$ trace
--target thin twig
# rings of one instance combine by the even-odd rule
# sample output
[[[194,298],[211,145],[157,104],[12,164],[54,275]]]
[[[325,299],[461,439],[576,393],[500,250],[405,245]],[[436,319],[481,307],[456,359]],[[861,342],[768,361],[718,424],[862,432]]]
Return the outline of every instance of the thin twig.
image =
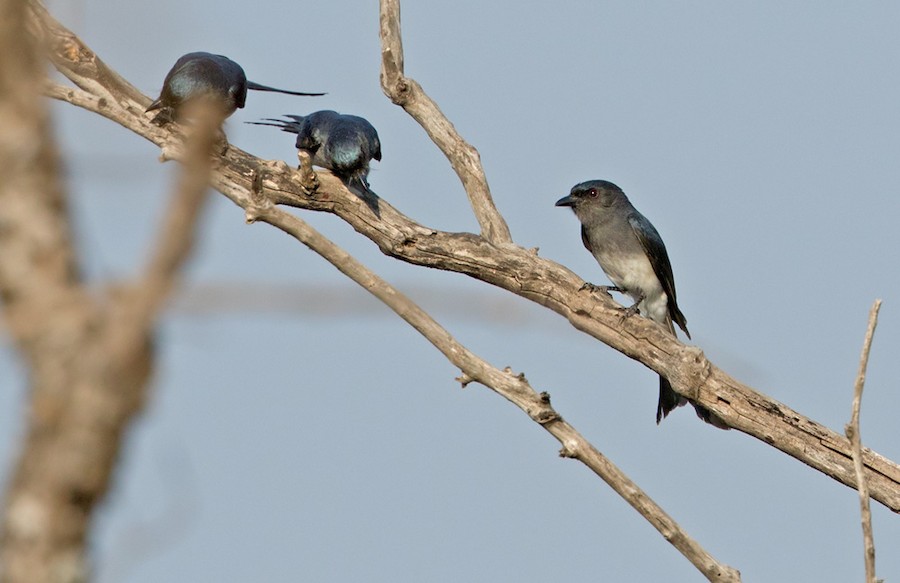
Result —
[[[511,234],[505,220],[495,207],[477,149],[464,140],[438,106],[415,80],[404,75],[404,59],[400,26],[400,0],[380,0],[380,30],[382,45],[381,83],[384,93],[418,122],[448,159],[461,181],[466,191],[483,236],[489,241],[498,245],[512,243]]]
[[[878,314],[882,303],[881,299],[876,299],[870,311],[867,329],[861,354],[858,372],[855,383],[851,417],[850,423],[845,426],[845,432],[850,442],[854,466],[857,477],[857,487],[859,495],[864,547],[865,570],[867,583],[876,583],[874,538],[872,530],[871,513],[869,499],[869,490],[863,466],[863,459],[860,429],[860,412],[861,402],[872,341],[877,324]]]

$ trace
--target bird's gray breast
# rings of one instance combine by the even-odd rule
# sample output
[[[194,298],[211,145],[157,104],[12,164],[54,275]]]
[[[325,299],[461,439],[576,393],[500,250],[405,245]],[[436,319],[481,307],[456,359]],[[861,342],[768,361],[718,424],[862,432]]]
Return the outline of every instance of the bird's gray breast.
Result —
[[[667,298],[645,251],[630,226],[625,222],[611,221],[603,225],[588,229],[587,234],[592,246],[592,253],[604,272],[614,285],[622,289],[636,301],[643,296],[645,299],[639,307],[644,315],[656,321],[664,321],[667,307]]]

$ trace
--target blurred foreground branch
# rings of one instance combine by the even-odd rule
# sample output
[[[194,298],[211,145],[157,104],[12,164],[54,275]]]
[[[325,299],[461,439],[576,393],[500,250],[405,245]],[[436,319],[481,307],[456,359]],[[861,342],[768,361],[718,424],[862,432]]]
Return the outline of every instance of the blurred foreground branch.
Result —
[[[21,0],[0,0],[0,109],[0,173],[0,298],[8,331],[29,368],[29,412],[22,447],[6,491],[0,535],[0,579],[6,582],[57,582],[82,581],[89,576],[85,556],[86,537],[94,509],[108,489],[125,431],[144,401],[153,364],[152,331],[157,315],[188,252],[207,178],[193,181],[174,196],[156,254],[136,285],[116,287],[97,297],[81,278],[75,253],[68,209],[45,101],[39,98],[46,78],[33,36],[26,33],[28,6]]]

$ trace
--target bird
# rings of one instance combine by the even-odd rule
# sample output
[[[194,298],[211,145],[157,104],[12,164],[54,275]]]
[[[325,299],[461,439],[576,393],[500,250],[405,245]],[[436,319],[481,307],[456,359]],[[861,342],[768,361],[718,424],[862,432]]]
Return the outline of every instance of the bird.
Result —
[[[675,285],[672,267],[664,242],[651,222],[635,209],[621,188],[607,180],[590,180],[575,185],[568,195],[558,200],[554,206],[570,207],[581,223],[582,242],[614,285],[606,287],[585,283],[585,288],[615,291],[628,295],[635,303],[627,309],[627,314],[638,313],[664,326],[667,331],[676,337],[674,323],[690,338],[685,317],[677,305]],[[656,419],[658,425],[674,408],[685,404],[688,400],[675,392],[666,378],[659,375],[659,397]],[[699,417],[714,426],[727,429],[728,425],[712,412],[698,404],[692,403]]]
[[[244,108],[248,89],[302,96],[321,96],[325,93],[308,93],[285,90],[262,85],[248,80],[242,67],[227,57],[206,52],[191,52],[180,57],[166,75],[160,96],[149,105],[145,112],[160,111],[150,122],[162,127],[174,121],[178,121],[181,110],[187,102],[203,98],[208,99],[222,110],[223,117],[229,117],[237,108]]]
[[[382,157],[380,140],[377,131],[368,120],[358,116],[340,113],[330,110],[320,110],[304,116],[285,114],[286,120],[269,118],[256,122],[245,122],[254,125],[274,126],[285,132],[297,134],[295,148],[308,152],[312,160],[312,164],[329,170],[348,186],[360,186],[364,192],[369,192],[368,176],[371,159],[380,161]]]

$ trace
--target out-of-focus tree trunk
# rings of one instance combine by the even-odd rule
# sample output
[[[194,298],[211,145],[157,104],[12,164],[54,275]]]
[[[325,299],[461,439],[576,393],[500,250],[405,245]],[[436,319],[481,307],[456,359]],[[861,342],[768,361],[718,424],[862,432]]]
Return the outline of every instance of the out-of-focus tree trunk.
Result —
[[[26,3],[19,0],[0,0],[0,127],[4,128],[0,142],[0,288],[7,328],[28,365],[30,396],[25,442],[7,490],[6,513],[2,524],[3,574],[4,581],[77,581],[85,578],[84,545],[92,508],[106,491],[125,425],[139,406],[150,370],[150,347],[145,334],[136,342],[111,349],[108,321],[113,315],[96,307],[83,286],[76,261],[65,193],[59,177],[60,160],[52,137],[46,100],[40,97],[44,77],[42,60],[32,37],[25,31]]]
[[[0,528],[0,578],[3,582],[54,583],[82,581],[89,577],[85,547],[93,510],[108,489],[126,428],[143,404],[153,364],[151,336],[156,316],[190,250],[194,231],[204,200],[208,176],[209,144],[198,139],[198,149],[174,197],[159,240],[141,276],[134,283],[103,292],[89,291],[79,273],[65,191],[60,179],[60,162],[52,134],[46,99],[41,98],[45,77],[40,48],[26,27],[27,1],[0,0],[0,155],[0,294],[4,323],[28,369],[29,407],[23,444],[6,491],[5,511]]]

